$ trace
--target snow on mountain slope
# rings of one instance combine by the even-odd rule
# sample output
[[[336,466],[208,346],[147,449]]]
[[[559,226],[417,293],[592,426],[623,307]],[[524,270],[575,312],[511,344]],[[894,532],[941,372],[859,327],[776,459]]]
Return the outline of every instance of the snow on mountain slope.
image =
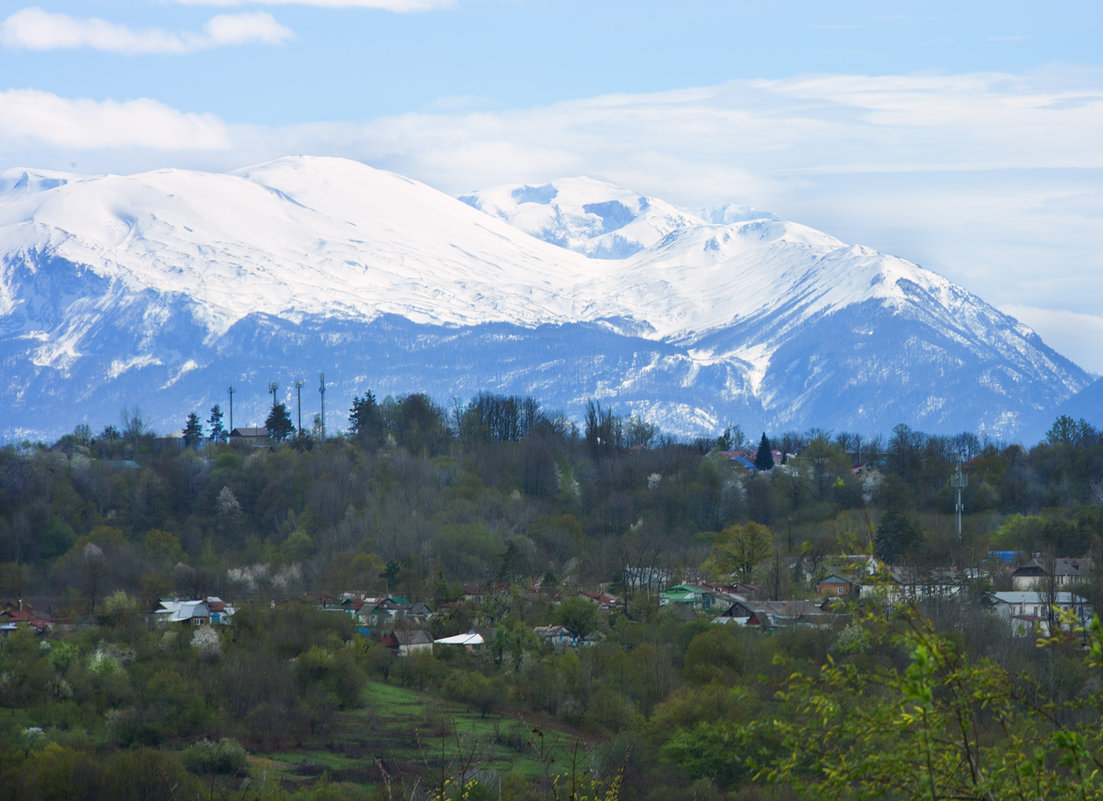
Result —
[[[844,243],[807,227],[768,218],[713,226],[662,203],[587,179],[572,179],[543,187],[495,190],[479,205],[502,211],[506,198],[515,202],[515,214],[506,217],[588,251],[607,247],[610,232],[624,237],[636,254],[628,259],[595,261],[521,234],[513,225],[489,218],[422,184],[348,160],[291,157],[226,175],[166,170],[126,177],[5,179],[14,188],[0,196],[0,252],[40,252],[78,264],[134,290],[148,289],[191,297],[215,335],[252,312],[286,316],[323,313],[370,319],[380,314],[398,314],[419,322],[474,324],[500,320],[522,324],[628,318],[660,337],[686,341],[742,319],[775,315],[782,305],[808,315],[890,293],[898,276],[925,286],[942,280],[904,262]],[[773,340],[784,334],[784,328],[768,332]],[[762,337],[744,349],[766,344]]]
[[[578,414],[589,397],[646,415],[672,433],[694,434],[737,421],[747,429],[810,426],[876,433],[902,421],[934,431],[982,430],[999,436],[1012,435],[1088,384],[1088,377],[1023,327],[963,289],[911,263],[754,210],[727,206],[700,217],[630,191],[587,179],[500,188],[458,200],[398,175],[339,158],[289,157],[225,175],[166,169],[133,176],[85,176],[15,170],[0,173],[0,355],[13,385],[1,398],[12,410],[9,432],[70,430],[74,415],[97,415],[128,398],[170,419],[183,404],[206,409],[228,381],[324,369],[338,382],[332,400],[338,407],[369,386],[381,392],[433,391],[440,400],[484,390],[531,394],[549,406]],[[45,412],[55,416],[47,429],[35,420]]]
[[[1019,429],[1051,407],[1052,399],[1076,393],[1089,378],[1068,360],[1053,352],[1030,330],[944,278],[911,263],[747,207],[724,206],[697,217],[682,214],[667,232],[599,273],[579,290],[585,297],[616,297],[649,321],[655,337],[684,346],[696,364],[736,364],[774,423],[794,427],[817,419],[857,427],[896,416],[943,430],[969,420],[969,426],[1000,436]],[[602,184],[575,179],[537,187],[508,187],[467,197],[465,201],[503,217],[548,240],[584,253],[593,249],[586,237],[598,240],[608,235],[596,225],[577,224],[578,210],[587,208],[586,191],[600,203],[633,194]],[[658,229],[649,220],[656,202],[647,201],[619,220],[624,231],[640,224],[653,233]]]
[[[371,318],[381,313],[398,313],[418,321],[466,324],[508,319],[528,324],[578,318],[583,312],[572,307],[567,289],[586,273],[585,259],[527,237],[422,184],[351,161],[300,157],[283,159],[226,176],[167,169],[133,176],[69,177],[66,183],[35,192],[5,173],[4,182],[14,187],[0,196],[0,252],[39,252],[89,267],[104,278],[122,280],[128,287],[187,294],[207,311],[213,332],[219,332],[250,312],[283,315],[322,313]]]
[[[712,223],[616,186],[582,178],[560,180],[543,186],[507,186],[467,196],[461,199],[550,243],[582,253],[608,253],[607,219],[592,210],[617,208],[615,232],[629,251],[613,264],[605,265],[577,290],[586,298],[616,297],[653,326],[658,336],[689,340],[714,329],[756,316],[775,316],[781,308],[798,309],[802,316],[829,312],[871,298],[903,300],[899,282],[911,282],[943,296],[950,282],[907,262],[860,246],[849,246],[828,234],[745,207],[727,206],[709,213]],[[783,329],[772,331],[774,337],[784,335]]]
[[[492,216],[508,221],[511,225],[547,242],[599,259],[622,259],[654,245],[670,233],[702,224],[703,220],[678,210],[666,202],[642,196],[617,186],[583,177],[559,180],[542,186],[512,185],[464,196],[459,199]]]

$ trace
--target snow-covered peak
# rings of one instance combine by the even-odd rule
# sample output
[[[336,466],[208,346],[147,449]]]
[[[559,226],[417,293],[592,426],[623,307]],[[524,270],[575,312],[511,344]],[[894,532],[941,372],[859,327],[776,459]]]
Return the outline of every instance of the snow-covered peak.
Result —
[[[207,310],[213,330],[221,330],[253,312],[288,316],[307,312],[369,318],[393,312],[419,322],[455,324],[507,320],[531,325],[579,318],[584,312],[572,306],[568,289],[588,274],[585,258],[542,242],[422,184],[346,159],[290,157],[227,174],[168,169],[128,176],[105,176],[72,181],[48,191],[26,192],[15,179],[0,197],[0,253],[48,252],[133,288],[189,295]]]
[[[415,181],[347,159],[293,156],[223,174],[166,169],[129,176],[69,176],[13,170],[3,173],[0,197],[0,255],[34,252],[58,256],[135,290],[152,290],[193,298],[215,334],[252,312],[288,317],[316,313],[368,320],[388,312],[419,322],[462,324],[502,321],[525,325],[617,319],[630,320],[652,336],[692,341],[740,321],[777,318],[779,324],[760,327],[754,346],[766,355],[798,319],[876,298],[901,308],[916,303],[917,291],[945,317],[955,297],[946,281],[908,262],[845,243],[813,228],[732,207],[712,213],[715,224],[633,191],[585,178],[565,179],[541,186],[506,186],[466,198],[466,204]]]
[[[705,221],[713,224],[724,225],[741,222],[764,219],[778,219],[772,213],[744,205],[732,204],[728,204],[707,209],[701,215]]]
[[[861,246],[847,244],[823,232],[747,206],[728,205],[712,209],[698,217],[625,188],[586,178],[567,178],[539,186],[509,185],[465,196],[463,201],[551,244],[606,260],[577,291],[581,302],[613,298],[633,310],[632,318],[646,321],[656,335],[685,342],[705,337],[711,332],[753,318],[779,321],[757,327],[758,339],[745,345],[766,358],[784,337],[786,326],[798,325],[805,316],[832,312],[856,303],[877,299],[900,309],[916,303],[916,292],[922,292],[944,318],[957,297],[946,280],[906,261]]]
[[[17,168],[0,171],[0,193],[22,190],[34,192],[50,189],[64,184],[78,177],[68,173],[56,171],[32,170]]]
[[[509,185],[465,196],[461,200],[540,239],[594,258],[607,259],[622,259],[654,245],[672,232],[701,225],[701,219],[678,210],[666,202],[647,197],[618,186],[584,177],[557,180],[540,186]]]

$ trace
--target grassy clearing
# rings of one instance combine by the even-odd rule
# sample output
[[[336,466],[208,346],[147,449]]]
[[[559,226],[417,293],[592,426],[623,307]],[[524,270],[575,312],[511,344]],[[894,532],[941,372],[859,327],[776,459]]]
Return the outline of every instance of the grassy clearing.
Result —
[[[377,680],[366,685],[363,708],[335,714],[332,720],[293,749],[258,756],[257,764],[264,764],[269,776],[285,784],[298,785],[324,773],[337,780],[361,783],[379,783],[387,777],[416,775],[431,783],[450,775],[473,771],[503,775],[511,772],[535,778],[543,776],[546,769],[537,752],[534,722],[506,714],[481,715],[467,706]],[[561,728],[551,728],[541,722],[547,755],[555,757],[555,766],[567,764],[576,735]]]

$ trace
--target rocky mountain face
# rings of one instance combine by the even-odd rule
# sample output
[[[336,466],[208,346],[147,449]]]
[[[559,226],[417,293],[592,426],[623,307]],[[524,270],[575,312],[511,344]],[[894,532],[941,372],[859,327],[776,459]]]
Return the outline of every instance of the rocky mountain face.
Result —
[[[424,391],[445,405],[482,391],[535,396],[545,408],[578,418],[592,398],[621,415],[639,414],[673,435],[715,434],[733,422],[752,432],[817,428],[865,433],[887,432],[899,421],[931,433],[968,431],[1033,442],[1052,420],[1056,409],[1091,382],[1085,372],[1046,346],[1033,332],[963,289],[911,263],[754,210],[729,207],[697,216],[621,188],[585,179],[495,189],[457,200],[416,182],[346,160],[295,156],[226,175],[168,170],[132,176],[84,176],[16,170],[0,173],[0,355],[8,381],[0,389],[0,438],[55,437],[84,422],[97,431],[136,406],[158,431],[177,429],[192,410],[204,417],[215,402],[228,411],[227,386],[234,385],[234,425],[261,425],[269,407],[268,382],[279,381],[293,415],[297,410],[292,381],[305,380],[301,415],[308,422],[319,409],[317,373],[326,373],[327,429],[344,428],[352,396],[371,388],[378,396]]]

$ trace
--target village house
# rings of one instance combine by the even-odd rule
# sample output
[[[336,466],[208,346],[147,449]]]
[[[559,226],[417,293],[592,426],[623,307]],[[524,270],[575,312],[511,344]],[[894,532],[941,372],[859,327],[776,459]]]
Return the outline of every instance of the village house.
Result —
[[[894,604],[909,601],[959,597],[964,589],[984,575],[981,571],[974,569],[959,569],[952,567],[943,567],[924,569],[907,566],[887,566],[880,572],[861,584],[862,593],[876,593],[884,597],[887,602]]]
[[[357,619],[357,631],[362,634],[370,634],[371,630],[378,627],[386,628],[395,625],[400,619],[419,624],[427,623],[435,613],[426,603],[420,601],[412,603],[405,598],[396,596],[372,597],[354,593],[345,593],[338,598],[324,594],[319,600],[319,608],[325,611],[337,611],[344,612]]]
[[[35,612],[30,605],[21,600],[6,602],[4,606],[0,611],[0,634],[7,634],[22,627],[29,628],[38,634],[44,634],[53,628],[53,622],[48,614]]]
[[[741,601],[760,596],[762,592],[762,587],[756,584],[737,582],[726,584],[717,584],[701,582],[695,585],[707,591],[713,598],[712,607],[720,606],[724,608],[737,601]]]
[[[818,595],[825,598],[857,599],[861,591],[861,586],[856,580],[834,573],[816,583],[816,590]]]
[[[593,636],[583,636],[562,625],[535,626],[533,630],[540,642],[554,650],[562,650],[568,648],[576,648],[594,645],[598,640]]]
[[[268,429],[263,427],[237,427],[229,432],[228,439],[230,445],[238,447],[266,447],[272,444],[270,438]]]
[[[168,599],[161,599],[158,608],[150,616],[156,625],[166,625],[179,623],[191,626],[202,626],[211,623],[211,612],[206,600],[195,600],[183,601]]]
[[[726,611],[711,621],[716,624],[733,624],[759,628],[765,631],[796,624],[816,625],[824,623],[830,619],[829,614],[812,602],[801,600],[787,600],[783,601],[749,601],[733,603]]]
[[[1053,587],[1062,589],[1074,584],[1088,581],[1092,570],[1092,561],[1090,556],[1078,557],[1058,557],[1051,560],[1037,555],[1011,573],[1013,588],[1020,591],[1045,589],[1052,582]]]
[[[235,608],[217,596],[208,596],[206,601],[210,615],[210,623],[216,625],[225,624],[229,624],[235,612]]]
[[[433,645],[432,635],[424,629],[397,629],[382,636],[381,643],[385,646],[395,651],[398,656],[408,656],[422,651],[431,652]]]
[[[620,598],[600,590],[594,593],[579,591],[577,596],[596,604],[598,608],[604,611],[609,611],[624,607],[624,601]]]
[[[1067,591],[1059,591],[1052,594],[1038,591],[1006,591],[987,593],[986,601],[995,613],[1008,622],[1015,636],[1028,636],[1038,631],[1048,635],[1050,618],[1058,614],[1071,615],[1076,626],[1085,626],[1092,614],[1091,606],[1085,598]],[[1061,625],[1067,631],[1068,625]]]
[[[666,589],[660,595],[659,606],[676,605],[682,605],[697,611],[706,611],[712,607],[716,597],[708,590],[702,587],[685,584],[680,584]]]
[[[869,554],[839,555],[832,555],[821,552],[809,551],[787,560],[787,566],[796,581],[812,586],[816,583],[817,579],[826,573],[841,576],[862,577],[875,575],[885,569],[883,563],[874,556]]]
[[[561,625],[534,626],[533,631],[541,642],[554,650],[560,650],[570,647],[574,647],[578,638],[575,634],[565,627]]]

